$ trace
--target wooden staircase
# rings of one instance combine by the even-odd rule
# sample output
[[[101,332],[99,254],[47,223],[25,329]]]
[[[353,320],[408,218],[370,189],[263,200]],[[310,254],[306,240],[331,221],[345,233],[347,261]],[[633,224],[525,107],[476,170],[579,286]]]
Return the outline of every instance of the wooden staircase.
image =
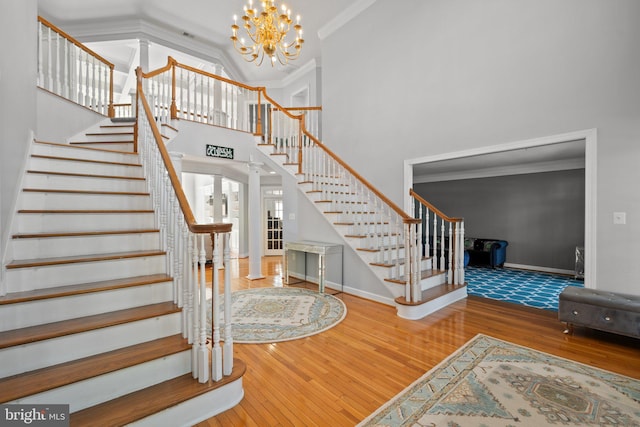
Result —
[[[337,174],[326,173],[309,176],[298,173],[299,167],[298,162],[291,162],[286,152],[279,152],[276,146],[257,140],[259,150],[280,167],[282,171],[294,177],[298,182],[298,188],[343,238],[346,244],[351,247],[368,268],[378,277],[390,292],[400,317],[411,319],[419,319],[467,296],[466,284],[456,285],[448,284],[447,271],[439,270],[431,257],[423,257],[420,261],[420,284],[422,291],[422,298],[420,302],[411,302],[405,300],[405,286],[408,280],[404,274],[404,243],[401,236],[390,227],[388,219],[379,205],[374,203],[361,193],[359,188]],[[384,259],[380,256],[386,246],[400,247],[400,260]]]
[[[246,366],[237,360],[232,375],[219,382],[198,383],[191,374],[192,348],[183,337],[181,309],[175,304],[173,279],[167,274],[167,263],[151,200],[137,155],[130,152],[129,142],[112,142],[114,127],[105,127],[109,136],[95,136],[102,148],[98,149],[82,144],[33,143],[15,216],[6,269],[6,294],[0,298],[0,403],[46,404],[69,403],[72,425],[95,425],[97,419],[103,425],[188,425],[214,415],[236,404],[235,398],[242,393],[241,379]]]

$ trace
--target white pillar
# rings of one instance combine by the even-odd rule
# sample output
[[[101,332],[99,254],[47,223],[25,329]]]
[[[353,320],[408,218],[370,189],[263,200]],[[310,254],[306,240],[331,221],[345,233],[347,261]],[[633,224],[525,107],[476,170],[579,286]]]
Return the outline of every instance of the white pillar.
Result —
[[[141,69],[145,73],[149,71],[149,55],[150,41],[141,39],[139,41],[139,60]]]
[[[226,126],[226,122],[224,122],[222,112],[222,85],[220,80],[216,79],[214,81],[214,88],[213,107],[215,120],[214,124],[219,125]],[[219,76],[223,76],[222,75],[223,68],[221,64],[215,64],[214,69],[214,73]]]
[[[223,198],[222,183],[223,175],[214,175],[213,192],[213,223],[223,223],[223,211],[222,204]]]
[[[261,245],[262,239],[261,218],[262,218],[261,209],[260,171],[262,163],[250,161],[248,165],[249,169],[249,194],[248,201],[249,255],[249,273],[247,278],[251,280],[259,279],[264,277],[261,272]]]

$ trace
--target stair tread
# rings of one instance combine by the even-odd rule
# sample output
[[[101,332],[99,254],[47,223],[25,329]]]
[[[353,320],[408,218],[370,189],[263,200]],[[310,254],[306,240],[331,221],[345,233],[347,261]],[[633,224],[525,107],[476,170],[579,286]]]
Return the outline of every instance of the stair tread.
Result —
[[[133,131],[129,132],[110,132],[106,131],[108,132],[97,132],[87,133],[84,135],[89,136],[98,136],[117,135],[132,135],[134,134]]]
[[[28,239],[33,238],[37,239],[44,238],[67,237],[85,237],[96,236],[111,235],[134,234],[157,233],[161,230],[158,229],[137,229],[133,230],[115,230],[93,231],[66,232],[46,233],[21,233],[12,235],[12,239]]]
[[[101,261],[140,257],[165,255],[166,252],[159,250],[145,250],[141,251],[134,251],[100,254],[80,255],[65,257],[58,257],[34,259],[14,260],[6,265],[7,269],[32,267],[41,266],[66,264]]]
[[[78,194],[91,194],[114,195],[121,195],[144,196],[148,196],[151,194],[147,192],[112,191],[92,190],[57,189],[52,189],[48,188],[44,189],[38,188],[24,188],[22,192],[34,192],[55,193]]]
[[[154,211],[149,209],[47,209],[43,210],[27,209],[22,209],[18,211],[18,213],[29,214],[81,214],[85,215],[92,214],[127,214],[144,213],[142,214],[154,213]]]
[[[434,276],[443,275],[447,272],[443,270],[434,270],[428,269],[421,271],[421,280],[427,279]],[[398,278],[387,279],[383,279],[388,282],[395,283],[404,285],[408,282],[404,275]]]
[[[10,293],[4,296],[0,297],[0,305],[4,305],[27,302],[37,300],[62,297],[97,292],[107,291],[117,289],[160,283],[172,280],[171,276],[164,274],[149,275],[87,283],[57,287]]]
[[[70,142],[70,144],[75,145],[90,145],[111,144],[131,144],[135,141],[131,140],[113,140],[109,141],[76,141]]]
[[[444,284],[438,285],[431,288],[427,289],[422,292],[422,297],[421,301],[417,302],[408,302],[404,296],[399,297],[395,299],[396,303],[403,305],[408,305],[412,306],[421,305],[427,303],[447,294],[458,290],[467,286],[466,283],[461,285],[449,284]]]
[[[74,161],[81,162],[103,164],[123,166],[137,167],[141,167],[143,166],[139,163],[120,162],[100,160],[89,159],[78,157],[66,157],[49,155],[33,154],[30,156],[33,158],[39,158],[51,160]],[[109,150],[100,150],[104,152],[109,152]],[[73,147],[72,145],[68,147]],[[126,154],[126,152],[122,152]]]
[[[143,181],[146,179],[143,177],[133,177],[121,175],[109,175],[91,174],[75,173],[63,172],[40,170],[28,170],[27,173],[35,174],[48,175],[64,176],[73,177],[94,178],[111,179],[119,179],[128,180]]]
[[[181,311],[172,301],[154,304],[95,315],[77,318],[63,321],[0,332],[0,348],[6,348],[64,336],[131,322],[170,314]]]
[[[375,262],[371,262],[370,265],[378,266],[380,267],[391,268],[396,266],[396,262],[399,265],[404,265],[405,263],[405,259],[401,259],[399,260],[392,260],[386,263]],[[431,259],[431,257],[422,257],[421,260],[423,261]]]
[[[246,365],[242,360],[234,359],[232,373],[216,383],[210,380],[202,384],[193,378],[191,374],[186,374],[150,387],[86,409],[71,414],[70,421],[72,426],[93,426],[98,419],[102,425],[125,425],[177,405],[190,399],[222,387],[241,378],[246,371]]]
[[[74,146],[64,143],[36,140],[35,143],[45,145],[49,145],[76,149],[87,150],[99,151],[111,153],[115,152],[119,154],[124,154],[132,156],[138,157],[138,153],[135,153],[124,151],[105,150],[103,149],[92,147]]]
[[[0,379],[0,403],[14,400],[95,377],[184,351],[188,351],[191,347],[181,334],[170,336],[72,361]]]

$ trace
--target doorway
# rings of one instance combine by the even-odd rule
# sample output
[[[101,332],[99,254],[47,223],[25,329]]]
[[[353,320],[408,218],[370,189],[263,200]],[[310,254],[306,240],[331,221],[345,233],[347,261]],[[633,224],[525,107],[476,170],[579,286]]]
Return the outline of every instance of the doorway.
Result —
[[[482,157],[485,161],[493,156],[500,157],[515,157],[530,151],[534,152],[551,150],[556,147],[570,146],[566,143],[581,141],[584,155],[582,160],[584,167],[584,286],[588,288],[595,287],[596,273],[595,253],[597,248],[595,243],[596,235],[596,173],[597,133],[595,129],[586,130],[515,142],[426,157],[404,160],[404,183],[407,188],[411,188],[416,181],[415,177],[416,171],[431,164],[445,163],[449,162],[461,171],[467,172],[472,169],[469,165],[459,166],[463,163],[475,157]],[[407,194],[405,198],[405,205],[407,212],[410,212],[411,201]],[[548,165],[558,158],[548,157],[544,163]]]

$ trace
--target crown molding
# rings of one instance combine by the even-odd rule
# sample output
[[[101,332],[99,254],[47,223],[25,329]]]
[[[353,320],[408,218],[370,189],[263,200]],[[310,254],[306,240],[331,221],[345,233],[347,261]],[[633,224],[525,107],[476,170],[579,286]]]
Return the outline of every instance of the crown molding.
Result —
[[[376,0],[361,0],[356,3],[348,7],[344,11],[318,30],[318,35],[321,41],[323,40],[353,19],[370,6],[375,3]]]

